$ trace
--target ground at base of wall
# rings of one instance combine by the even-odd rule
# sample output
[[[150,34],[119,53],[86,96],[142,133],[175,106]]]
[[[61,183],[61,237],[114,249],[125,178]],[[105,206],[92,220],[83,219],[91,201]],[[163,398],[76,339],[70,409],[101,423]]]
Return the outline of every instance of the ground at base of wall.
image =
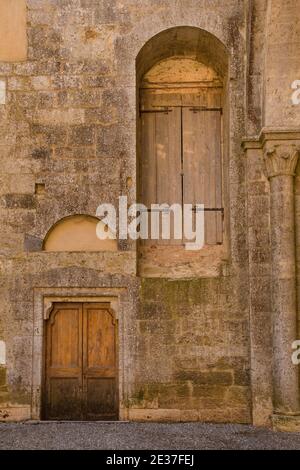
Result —
[[[156,423],[122,423],[78,422],[74,423],[60,422],[38,422],[34,423],[0,423],[0,449],[31,449],[35,450],[42,449],[109,449],[117,450],[144,449],[161,450],[166,449],[173,450],[220,449],[300,449],[300,433],[281,433],[262,428],[257,428],[247,425],[233,425],[189,423],[174,423],[170,424]]]

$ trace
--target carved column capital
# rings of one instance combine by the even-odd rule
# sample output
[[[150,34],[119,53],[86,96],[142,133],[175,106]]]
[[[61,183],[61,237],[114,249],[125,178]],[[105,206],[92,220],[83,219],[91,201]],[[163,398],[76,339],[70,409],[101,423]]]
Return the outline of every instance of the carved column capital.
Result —
[[[300,144],[273,144],[269,143],[271,144],[267,144],[264,150],[264,158],[266,167],[267,177],[270,178],[275,176],[284,175],[294,176],[298,160],[300,153]]]

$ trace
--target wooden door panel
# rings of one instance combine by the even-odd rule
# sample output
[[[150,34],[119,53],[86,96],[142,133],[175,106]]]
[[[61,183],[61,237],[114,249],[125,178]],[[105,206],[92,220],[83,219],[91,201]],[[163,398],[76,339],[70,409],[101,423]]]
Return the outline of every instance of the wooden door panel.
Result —
[[[49,367],[54,370],[58,370],[62,368],[69,369],[81,367],[80,352],[80,331],[79,333],[80,325],[80,307],[72,308],[61,308],[56,310],[53,314],[50,321],[51,346],[49,362]]]
[[[48,412],[47,419],[54,420],[82,420],[82,394],[81,379],[63,377],[65,378],[49,377],[49,391]]]
[[[92,305],[84,305],[84,311],[86,326],[85,340],[86,340],[86,361],[83,366],[88,370],[96,370],[100,371],[105,368],[114,369],[115,365],[115,354],[114,333],[115,327],[112,316],[107,309],[100,308]]]
[[[86,391],[87,389],[87,419],[96,420],[116,420],[116,382],[115,378],[106,378],[100,377],[98,378],[87,378]]]

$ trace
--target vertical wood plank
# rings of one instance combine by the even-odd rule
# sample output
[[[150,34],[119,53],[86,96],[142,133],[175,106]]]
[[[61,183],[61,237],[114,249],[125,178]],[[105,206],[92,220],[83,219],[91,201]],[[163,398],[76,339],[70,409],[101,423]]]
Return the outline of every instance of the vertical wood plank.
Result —
[[[156,126],[155,113],[142,113],[141,120],[142,118],[142,140],[141,163],[141,178],[140,183],[141,187],[142,201],[147,207],[157,199],[156,178],[156,146],[155,142]]]

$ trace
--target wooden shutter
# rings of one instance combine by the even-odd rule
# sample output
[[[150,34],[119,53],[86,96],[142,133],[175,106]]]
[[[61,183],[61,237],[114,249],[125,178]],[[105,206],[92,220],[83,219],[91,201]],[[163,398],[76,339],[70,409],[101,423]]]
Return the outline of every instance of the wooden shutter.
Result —
[[[223,243],[222,180],[221,133],[221,112],[219,108],[213,109],[202,109],[195,107],[179,107],[171,107],[166,111],[142,111],[142,143],[140,185],[141,191],[141,201],[149,208],[154,203],[205,204],[205,243],[211,245]],[[149,240],[147,244],[177,244],[182,241],[172,240]]]
[[[141,200],[150,210],[151,204],[159,204],[166,203],[171,205],[175,203],[182,204],[181,161],[181,112],[180,108],[172,107],[165,111],[151,111],[142,113],[142,133],[141,178],[140,182],[141,192]],[[157,240],[155,244],[176,244],[182,242],[177,240]],[[150,239],[149,244],[154,243]]]
[[[205,214],[205,243],[211,245],[222,243],[223,239],[222,218],[222,211],[216,210],[222,208],[221,141],[221,114],[219,110],[200,110],[196,108],[182,108],[182,115],[183,141],[183,172],[184,176],[183,191],[183,203],[196,204],[204,204],[206,209]]]

